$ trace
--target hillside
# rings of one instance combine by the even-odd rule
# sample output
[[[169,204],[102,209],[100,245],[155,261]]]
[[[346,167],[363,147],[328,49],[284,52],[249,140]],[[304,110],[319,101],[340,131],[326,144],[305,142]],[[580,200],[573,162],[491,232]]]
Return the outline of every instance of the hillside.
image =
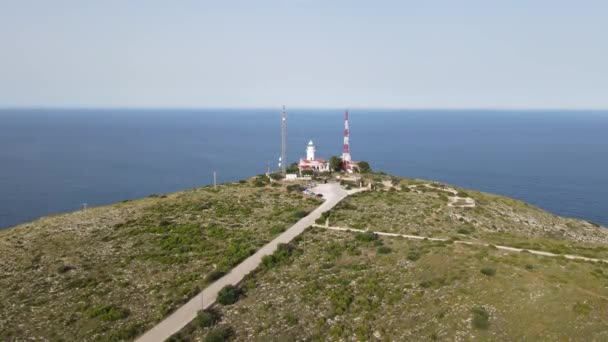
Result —
[[[153,195],[147,198],[66,214],[47,217],[0,232],[0,326],[0,341],[31,339],[56,340],[128,340],[134,338],[195,294],[203,287],[220,276],[317,206],[319,201],[281,187],[271,187],[263,177],[219,186],[217,190],[207,187],[164,195]]]
[[[424,181],[372,174],[361,180],[373,189],[347,197],[292,243],[281,248],[239,286],[236,304],[214,306],[173,338],[177,340],[535,340],[606,340],[608,317],[608,264],[500,250],[498,245],[608,260],[608,230],[590,222],[559,217],[512,199]],[[48,217],[0,232],[0,312],[0,340],[132,340],[314,208],[321,202],[298,193],[297,186],[282,186],[260,177],[251,180],[158,196],[72,213]],[[365,233],[331,230],[336,227],[369,230]],[[402,234],[406,237],[381,236],[372,232]],[[346,188],[357,185],[351,180],[341,180]],[[406,236],[428,238],[415,240]]]

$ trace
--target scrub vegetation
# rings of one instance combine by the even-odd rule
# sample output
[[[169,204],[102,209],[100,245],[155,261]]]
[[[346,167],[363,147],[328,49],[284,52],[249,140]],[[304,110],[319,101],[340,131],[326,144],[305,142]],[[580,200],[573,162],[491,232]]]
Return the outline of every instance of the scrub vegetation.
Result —
[[[271,268],[263,267],[241,284],[244,295],[234,304],[216,307],[222,317],[214,327],[199,327],[182,336],[184,340],[203,340],[216,328],[232,329],[231,341],[290,341],[294,340],[333,341],[357,340],[362,341],[384,340],[407,341],[454,340],[569,340],[606,340],[608,336],[606,311],[608,307],[608,265],[537,256],[528,253],[506,252],[491,248],[422,240],[414,241],[396,237],[365,238],[351,232],[339,232],[311,227],[291,247],[296,253],[290,254],[289,261],[278,264]],[[390,248],[390,253],[381,252],[378,245]]]
[[[264,176],[246,181],[197,189],[163,195],[153,195],[148,198],[66,214],[48,217],[0,232],[0,341],[33,339],[56,340],[131,340],[193,296],[209,283],[219,278],[237,264],[320,204],[319,200],[303,197],[301,193],[288,191],[283,187],[271,186]],[[201,318],[201,322],[209,322],[208,318]],[[228,335],[223,330],[218,336]]]
[[[519,201],[432,182],[394,177],[380,173],[365,173],[361,178],[341,177],[344,187],[370,186],[371,190],[350,196],[319,218],[317,224],[367,230],[359,232],[311,228],[288,244],[281,244],[273,255],[264,257],[259,267],[237,286],[224,287],[212,309],[203,311],[185,328],[169,341],[255,341],[492,340],[608,340],[608,264],[533,255],[527,249],[608,259],[608,229],[585,221],[559,217]],[[246,181],[150,197],[109,206],[44,218],[0,233],[0,340],[132,340],[309,212],[321,201],[302,196],[299,182],[286,186],[261,175]],[[414,235],[423,239],[382,236],[380,232]],[[511,252],[495,247],[500,245],[523,248],[524,252]],[[490,243],[486,246],[454,243],[458,240]],[[447,241],[432,241],[423,237],[446,237]]]

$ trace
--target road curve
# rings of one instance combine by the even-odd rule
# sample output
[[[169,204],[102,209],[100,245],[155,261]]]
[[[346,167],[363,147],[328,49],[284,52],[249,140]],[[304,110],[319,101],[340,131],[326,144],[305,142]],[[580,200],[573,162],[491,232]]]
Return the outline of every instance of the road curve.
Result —
[[[245,276],[258,267],[264,256],[274,253],[280,243],[287,243],[303,232],[308,227],[314,224],[316,219],[320,217],[322,213],[330,209],[347,196],[353,193],[365,190],[361,189],[346,191],[337,183],[320,184],[311,191],[323,194],[324,202],[308,215],[300,220],[277,237],[235,267],[226,275],[211,284],[201,292],[137,339],[138,342],[162,342],[179,331],[197,316],[198,311],[208,308],[213,305],[220,290],[227,285],[237,285]]]

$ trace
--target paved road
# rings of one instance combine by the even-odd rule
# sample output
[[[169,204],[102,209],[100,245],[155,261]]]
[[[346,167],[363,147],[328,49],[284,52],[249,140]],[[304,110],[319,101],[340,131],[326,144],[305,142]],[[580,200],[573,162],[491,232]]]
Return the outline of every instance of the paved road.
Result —
[[[473,245],[478,245],[488,247],[492,245],[498,249],[513,252],[521,252],[526,251],[531,254],[552,257],[562,257],[573,260],[579,260],[608,263],[608,260],[592,258],[577,255],[557,254],[543,251],[526,249],[499,245],[494,245],[483,242],[479,242],[455,240],[454,243]],[[435,238],[412,235],[381,232],[373,231],[375,234],[383,236],[401,237],[409,239],[433,241],[447,241],[450,239],[442,238]],[[361,233],[366,232],[366,230],[344,227],[327,226],[323,225],[313,224],[314,227],[340,231],[361,232]]]
[[[337,203],[350,194],[365,190],[361,189],[346,191],[338,183],[320,184],[312,192],[323,194],[324,202],[310,214],[303,218],[276,238],[267,244],[234,268],[226,275],[208,286],[200,293],[136,340],[140,342],[162,342],[180,330],[196,317],[199,310],[208,308],[214,303],[220,290],[227,285],[237,285],[249,273],[257,268],[264,256],[272,254],[280,243],[287,243],[303,232],[306,228],[314,224],[316,219],[320,217],[322,213],[334,207]]]

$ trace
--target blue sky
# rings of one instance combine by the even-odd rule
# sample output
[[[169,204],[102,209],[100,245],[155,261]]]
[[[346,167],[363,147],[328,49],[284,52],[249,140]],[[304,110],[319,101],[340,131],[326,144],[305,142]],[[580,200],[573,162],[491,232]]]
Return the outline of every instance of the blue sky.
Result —
[[[0,0],[0,107],[278,107],[283,104],[293,107],[474,108],[608,108],[608,1],[519,0],[373,1],[342,0],[258,1],[128,1]]]

